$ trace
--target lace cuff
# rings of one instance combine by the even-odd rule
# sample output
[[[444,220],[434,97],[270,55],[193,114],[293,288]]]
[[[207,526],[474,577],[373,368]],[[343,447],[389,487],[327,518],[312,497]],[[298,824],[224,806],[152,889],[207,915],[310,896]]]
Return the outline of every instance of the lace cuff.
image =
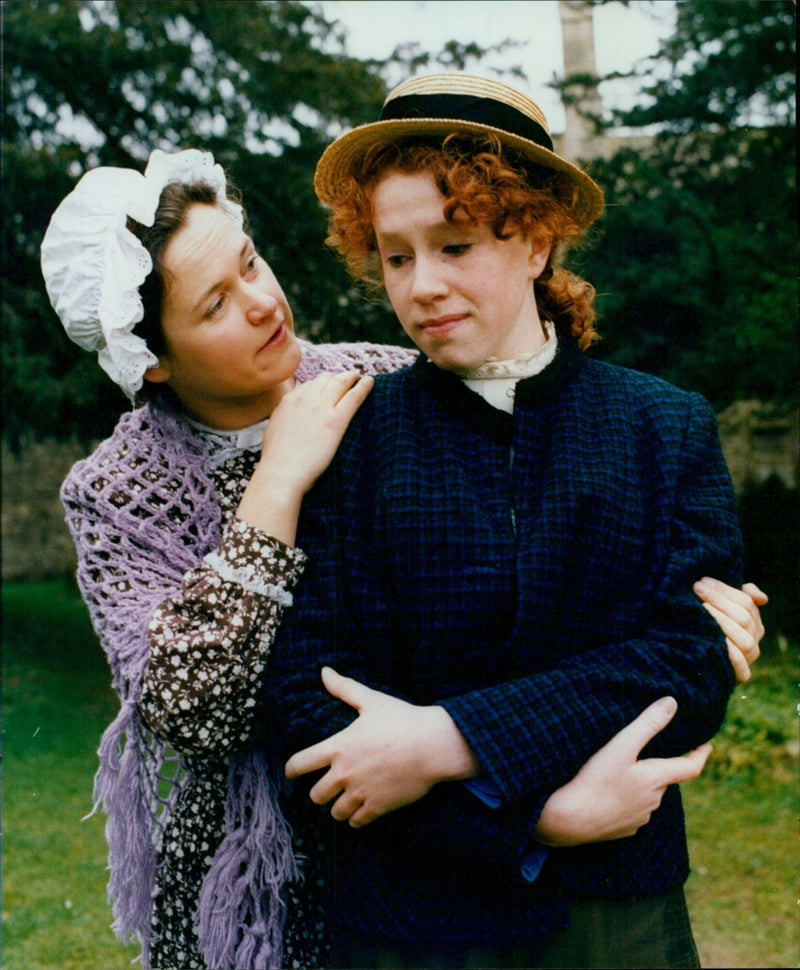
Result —
[[[225,525],[218,550],[204,557],[205,563],[224,579],[236,583],[248,591],[275,601],[284,608],[292,605],[291,589],[301,574],[307,557],[301,550],[290,547],[249,524],[234,518]]]

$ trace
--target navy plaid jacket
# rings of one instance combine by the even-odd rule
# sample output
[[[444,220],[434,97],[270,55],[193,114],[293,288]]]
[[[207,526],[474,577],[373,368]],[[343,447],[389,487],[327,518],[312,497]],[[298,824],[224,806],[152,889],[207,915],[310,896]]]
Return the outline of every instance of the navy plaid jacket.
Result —
[[[298,543],[310,556],[273,653],[268,703],[279,749],[286,756],[346,726],[354,711],[324,693],[318,675],[323,665],[419,704],[442,703],[449,711],[501,798],[491,809],[461,784],[439,784],[423,800],[357,831],[329,819],[328,809],[311,806],[304,780],[289,807],[293,822],[325,843],[332,924],[373,939],[417,941],[533,940],[562,924],[563,902],[583,895],[622,898],[659,893],[682,884],[689,870],[679,789],[671,788],[649,824],[632,839],[553,851],[535,883],[525,882],[520,869],[546,796],[571,778],[588,757],[657,698],[671,693],[680,705],[674,722],[648,747],[647,756],[683,753],[714,735],[723,719],[733,677],[722,635],[692,592],[692,582],[706,573],[739,585],[741,547],[731,483],[718,443],[715,417],[704,400],[655,378],[587,359],[564,334],[555,361],[541,374],[518,383],[513,416],[494,410],[459,380],[422,359],[405,371],[379,379],[351,427],[334,463],[305,501]]]

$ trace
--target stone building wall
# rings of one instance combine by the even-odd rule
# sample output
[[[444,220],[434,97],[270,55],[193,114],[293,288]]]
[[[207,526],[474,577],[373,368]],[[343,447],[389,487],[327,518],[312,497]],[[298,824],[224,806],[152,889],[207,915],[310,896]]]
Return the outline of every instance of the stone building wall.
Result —
[[[67,443],[45,441],[26,443],[18,455],[2,444],[2,502],[0,506],[2,516],[2,581],[51,579],[73,573],[75,568],[75,553],[64,519],[64,512],[58,497],[60,485],[73,463],[87,453],[88,449],[75,442]]]
[[[800,412],[797,408],[755,400],[739,400],[718,414],[720,440],[737,494],[741,494],[748,488],[762,484],[775,475],[789,490],[798,488],[798,470],[800,466]]]

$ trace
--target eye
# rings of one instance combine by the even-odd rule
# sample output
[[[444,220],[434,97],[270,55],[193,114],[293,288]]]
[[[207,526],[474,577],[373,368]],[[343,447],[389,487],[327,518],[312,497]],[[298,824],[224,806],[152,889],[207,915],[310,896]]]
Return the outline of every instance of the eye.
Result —
[[[386,261],[387,265],[393,268],[400,268],[405,265],[409,258],[408,256],[400,254],[395,254],[386,257]]]
[[[443,251],[446,255],[457,256],[463,256],[470,248],[472,244],[466,243],[454,243],[443,246]]]
[[[257,268],[259,257],[258,253],[254,250],[247,256],[245,264],[245,273],[253,273]]]
[[[212,318],[218,316],[223,310],[225,306],[226,300],[225,294],[220,294],[210,306],[206,312],[206,318]]]

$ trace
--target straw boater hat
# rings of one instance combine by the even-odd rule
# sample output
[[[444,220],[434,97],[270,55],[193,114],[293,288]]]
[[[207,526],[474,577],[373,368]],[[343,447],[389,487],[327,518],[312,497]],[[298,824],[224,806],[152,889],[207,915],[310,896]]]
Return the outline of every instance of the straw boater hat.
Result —
[[[515,89],[498,81],[465,74],[448,73],[416,77],[403,82],[388,95],[378,121],[358,127],[334,141],[324,152],[316,168],[315,191],[322,202],[331,204],[337,195],[337,187],[352,171],[356,160],[370,147],[391,143],[408,136],[445,136],[455,133],[477,134],[492,133],[504,144],[515,149],[540,166],[557,171],[569,177],[576,191],[575,215],[583,228],[589,225],[599,216],[603,206],[602,190],[586,173],[554,153],[545,115],[534,101]]]

